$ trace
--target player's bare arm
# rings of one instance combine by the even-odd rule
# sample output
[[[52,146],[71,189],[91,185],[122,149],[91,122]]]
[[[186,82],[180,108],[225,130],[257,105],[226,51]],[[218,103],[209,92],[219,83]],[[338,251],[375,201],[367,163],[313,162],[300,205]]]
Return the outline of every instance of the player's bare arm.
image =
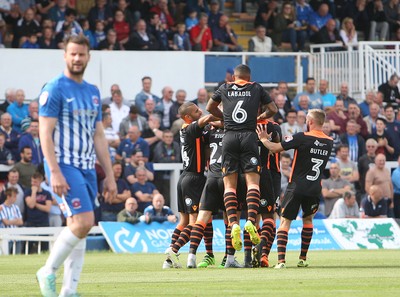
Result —
[[[222,118],[219,118],[211,114],[204,116],[199,119],[198,122],[199,127],[201,128],[205,127],[208,123],[220,120]]]
[[[265,110],[265,112],[264,112],[258,116],[257,120],[267,119],[273,117],[278,111],[276,104],[273,102],[271,102],[263,106],[263,110]]]
[[[219,106],[220,102],[214,101],[211,97],[208,101],[206,109],[209,113],[213,115],[217,118],[219,118],[216,120],[220,120],[223,119],[223,114],[221,110],[220,110],[218,106]]]
[[[50,171],[51,173],[51,178],[50,183],[52,187],[53,192],[60,196],[65,195],[70,188],[65,179],[56,160],[54,143],[52,137],[55,126],[57,122],[57,118],[46,117],[40,116],[39,119],[40,124],[39,129],[39,135],[41,143],[42,150]]]
[[[108,149],[108,144],[104,134],[103,126],[101,122],[96,122],[96,131],[94,137],[94,144],[97,157],[106,175],[104,182],[104,191],[108,193],[108,199],[113,200],[117,192],[117,189],[112,168],[111,164],[111,160]]]
[[[280,142],[277,143],[273,142],[272,141],[272,133],[267,133],[266,126],[262,125],[257,125],[257,133],[260,140],[266,148],[268,148],[270,152],[274,153],[278,153],[284,150]]]

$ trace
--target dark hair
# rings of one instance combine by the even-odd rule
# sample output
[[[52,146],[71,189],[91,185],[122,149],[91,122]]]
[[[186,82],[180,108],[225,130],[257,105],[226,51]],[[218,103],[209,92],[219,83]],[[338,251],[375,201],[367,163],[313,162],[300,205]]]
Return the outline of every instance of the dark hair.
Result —
[[[44,177],[43,174],[41,172],[37,171],[32,175],[33,180],[34,179],[42,179],[43,181]]]
[[[111,107],[107,104],[102,104],[102,112],[103,112],[109,108]]]
[[[152,81],[152,78],[149,76],[145,76],[142,78],[142,82],[147,79],[150,79],[148,80]]]
[[[387,120],[386,119],[382,117],[378,117],[376,120],[377,123],[378,120],[381,121],[386,125],[387,124]]]
[[[340,149],[345,148],[349,148],[349,145],[347,144],[342,144],[338,145],[338,147],[336,149],[336,154],[339,150],[340,152]]]
[[[11,194],[16,194],[16,195],[18,194],[18,190],[17,189],[13,187],[10,187],[6,189],[5,192],[6,197],[9,197],[13,195]]]
[[[241,78],[249,78],[251,74],[251,70],[250,70],[249,66],[248,66],[244,64],[239,64],[241,65],[236,66],[234,70],[235,75],[236,75]]]
[[[346,191],[344,194],[343,198],[345,199],[349,199],[353,196],[355,196],[355,193],[352,191]]]
[[[76,10],[71,8],[67,8],[65,11],[65,16],[70,16],[72,15],[77,16],[77,12]]]
[[[65,52],[67,48],[67,45],[70,43],[72,43],[80,45],[86,46],[89,52],[90,46],[89,40],[84,36],[82,35],[77,35],[75,36],[71,36],[67,37],[64,41],[65,45]]]
[[[287,111],[286,116],[287,117],[289,113],[295,113],[297,116],[297,111],[295,109],[291,108],[291,109]]]
[[[185,103],[184,103],[179,107],[178,112],[182,119],[184,118],[184,116],[188,114],[189,110],[192,106],[194,106],[196,105],[192,102],[187,102]]]
[[[25,149],[29,149],[32,150],[30,146],[25,146],[21,148],[20,153],[25,153]]]
[[[287,152],[282,152],[280,155],[281,158],[286,158],[291,159],[290,153],[289,155]]]
[[[315,81],[315,78],[311,77],[309,77],[306,79],[306,83],[307,83],[312,80]]]
[[[385,111],[390,108],[394,109],[393,105],[390,103],[386,104],[384,107],[384,111]]]

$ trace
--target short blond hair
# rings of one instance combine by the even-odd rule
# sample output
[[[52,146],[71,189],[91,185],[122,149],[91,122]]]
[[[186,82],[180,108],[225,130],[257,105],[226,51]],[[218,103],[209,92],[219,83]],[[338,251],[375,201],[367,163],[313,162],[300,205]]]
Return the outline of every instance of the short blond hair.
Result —
[[[310,109],[308,112],[307,116],[311,117],[315,121],[317,125],[321,126],[323,125],[325,121],[326,115],[324,111],[320,109]]]

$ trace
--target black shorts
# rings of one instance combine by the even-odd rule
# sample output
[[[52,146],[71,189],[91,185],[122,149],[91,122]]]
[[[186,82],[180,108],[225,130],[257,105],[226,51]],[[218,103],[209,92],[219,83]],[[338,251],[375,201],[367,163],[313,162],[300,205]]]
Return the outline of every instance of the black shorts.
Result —
[[[200,210],[211,211],[215,214],[220,210],[225,210],[224,201],[224,187],[222,175],[221,177],[212,176],[208,176],[201,196],[200,205]]]
[[[301,206],[303,213],[303,218],[308,216],[316,213],[319,207],[319,197],[307,196],[306,193],[296,193],[296,184],[293,182],[288,184],[288,186],[284,195],[281,206],[281,216],[287,219],[292,220],[296,219]]]
[[[178,203],[178,211],[182,213],[188,213],[186,214],[194,213],[198,213],[199,209],[199,204],[202,192],[205,184],[206,178],[203,173],[200,174],[188,172],[183,172],[178,181],[177,187]]]
[[[264,168],[260,174],[260,198],[259,213],[263,214],[272,213],[274,212],[275,208],[275,203],[277,195],[275,193],[275,187],[273,181],[272,175],[270,170]]]
[[[240,168],[242,173],[254,172],[259,173],[261,169],[258,147],[258,137],[256,132],[248,131],[226,131],[223,141],[222,150],[222,171],[224,176],[239,172]]]

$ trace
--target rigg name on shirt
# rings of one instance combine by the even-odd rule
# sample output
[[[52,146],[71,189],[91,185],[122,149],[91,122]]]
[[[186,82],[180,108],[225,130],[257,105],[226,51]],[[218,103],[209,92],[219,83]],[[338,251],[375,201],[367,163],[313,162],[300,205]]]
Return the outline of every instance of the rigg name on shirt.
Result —
[[[312,148],[310,150],[311,155],[312,154],[316,154],[326,156],[328,155],[328,152],[329,151],[320,149]]]
[[[233,96],[237,97],[240,96],[240,97],[247,96],[251,96],[251,92],[249,91],[228,91],[228,96]]]

